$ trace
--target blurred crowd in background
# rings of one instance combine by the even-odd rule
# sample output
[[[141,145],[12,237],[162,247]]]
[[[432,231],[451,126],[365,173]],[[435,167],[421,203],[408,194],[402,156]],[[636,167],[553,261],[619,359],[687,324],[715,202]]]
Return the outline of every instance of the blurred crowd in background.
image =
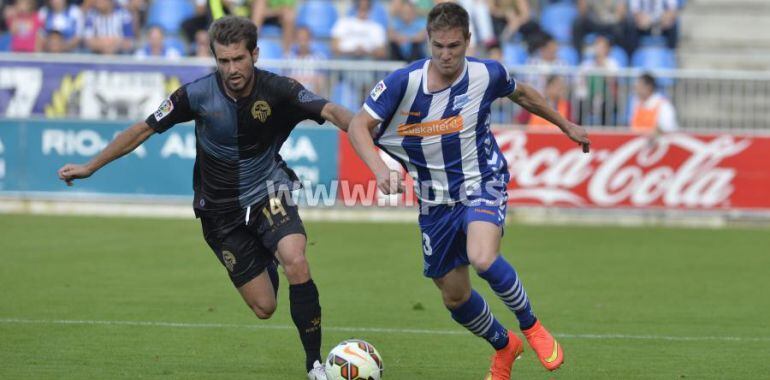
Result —
[[[0,0],[3,21],[0,25],[0,51],[131,55],[138,58],[159,57],[170,59],[211,56],[207,28],[213,20],[226,13],[250,17],[260,28],[260,59],[323,60],[335,59],[412,61],[427,56],[426,15],[433,5],[444,0],[7,0]],[[498,60],[510,66],[529,65],[545,69],[568,67],[611,70],[633,67],[649,70],[676,68],[675,54],[679,13],[685,0],[455,0],[470,12],[472,33],[471,55]],[[533,75],[524,79],[543,92],[562,113],[585,122],[585,109],[594,114],[592,123],[607,125],[614,123],[606,101],[615,86],[608,77],[583,77],[580,82],[552,75]],[[328,82],[317,71],[297,70],[290,74],[318,92],[327,93]],[[567,98],[574,90],[570,87],[578,87],[578,94],[588,106]],[[527,118],[526,113],[518,113],[516,118]]]
[[[192,56],[210,56],[206,30],[212,20],[222,14],[234,14],[249,17],[260,27],[262,58],[294,58],[311,55],[317,59],[384,59],[410,61],[426,56],[426,14],[440,0],[87,0],[0,0],[3,18],[0,28],[0,50],[17,52],[59,52],[173,57]],[[670,54],[677,44],[677,20],[681,0],[457,0],[471,14],[473,55],[499,59],[510,65],[524,64],[565,66],[596,65],[610,68],[615,67],[638,66],[644,59],[641,47],[652,47]],[[675,62],[661,59],[659,65],[675,66]]]

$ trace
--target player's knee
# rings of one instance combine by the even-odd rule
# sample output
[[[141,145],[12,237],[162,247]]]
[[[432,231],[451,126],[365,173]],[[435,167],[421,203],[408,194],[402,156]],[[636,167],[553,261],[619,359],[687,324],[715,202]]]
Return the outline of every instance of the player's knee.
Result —
[[[304,253],[294,255],[290,258],[285,260],[283,264],[286,275],[289,280],[293,282],[300,281],[305,281],[309,280],[309,266]]]
[[[250,307],[254,313],[257,318],[264,320],[271,318],[276,309],[275,303],[269,304],[270,303],[264,304],[259,304],[253,303],[255,304],[250,304]]]
[[[486,252],[481,251],[473,253],[469,252],[469,260],[474,269],[478,272],[483,272],[487,270],[493,264],[497,257],[497,253],[493,252]]]
[[[470,290],[466,291],[450,292],[443,292],[442,295],[444,305],[448,308],[453,310],[458,308],[466,302],[470,297]]]

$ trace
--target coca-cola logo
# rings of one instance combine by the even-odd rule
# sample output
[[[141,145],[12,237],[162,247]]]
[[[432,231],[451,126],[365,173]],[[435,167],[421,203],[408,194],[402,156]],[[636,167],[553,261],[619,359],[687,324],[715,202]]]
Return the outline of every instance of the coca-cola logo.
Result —
[[[752,139],[723,135],[705,140],[687,134],[667,134],[654,139],[644,136],[632,138],[613,149],[592,146],[592,153],[586,156],[578,147],[564,151],[549,146],[533,150],[527,148],[528,135],[520,131],[507,131],[495,135],[508,163],[513,185],[509,190],[509,200],[535,202],[547,205],[561,204],[579,206],[595,205],[605,207],[623,205],[642,206],[659,205],[667,207],[706,208],[726,206],[734,189],[733,183],[736,173],[735,168],[719,166],[724,159],[738,154],[751,145]],[[671,159],[675,152],[684,159]]]

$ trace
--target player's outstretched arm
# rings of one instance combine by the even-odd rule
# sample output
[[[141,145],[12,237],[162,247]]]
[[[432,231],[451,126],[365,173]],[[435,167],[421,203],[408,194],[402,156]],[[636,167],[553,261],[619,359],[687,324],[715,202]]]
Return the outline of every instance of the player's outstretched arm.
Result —
[[[72,186],[72,181],[76,179],[88,178],[95,172],[105,165],[126,154],[134,150],[155,132],[145,121],[140,121],[133,125],[123,131],[99,153],[92,160],[85,164],[67,164],[58,170],[58,177],[62,180],[66,182],[68,186]]]
[[[322,108],[321,112],[321,116],[326,120],[332,123],[336,126],[341,130],[347,132],[350,124],[353,117],[353,113],[341,106],[335,103],[329,102]]]
[[[546,100],[532,87],[523,83],[517,83],[515,91],[508,98],[521,106],[531,113],[542,117],[557,126],[571,139],[582,146],[583,152],[588,153],[590,148],[590,141],[587,133],[583,127],[570,122],[548,105]]]
[[[371,132],[379,125],[380,121],[372,117],[368,112],[362,110],[354,116],[348,129],[348,137],[353,147],[358,155],[375,175],[378,188],[385,194],[393,194],[403,192],[403,186],[399,172],[391,169],[387,165],[380,157],[375,147]]]

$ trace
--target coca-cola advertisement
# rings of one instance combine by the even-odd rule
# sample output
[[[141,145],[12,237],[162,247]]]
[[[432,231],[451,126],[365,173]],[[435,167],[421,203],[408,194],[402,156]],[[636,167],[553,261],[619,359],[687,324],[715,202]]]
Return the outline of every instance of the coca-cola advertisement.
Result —
[[[495,130],[496,139],[507,161],[511,177],[508,188],[509,204],[563,207],[621,208],[661,208],[715,210],[738,209],[770,209],[770,170],[767,166],[767,155],[770,150],[770,136],[672,133],[654,136],[643,136],[627,133],[591,133],[592,146],[590,154],[584,154],[581,148],[559,133],[539,132],[528,132],[512,129]],[[341,135],[340,180],[365,184],[372,176]],[[400,204],[408,204],[402,195]]]

